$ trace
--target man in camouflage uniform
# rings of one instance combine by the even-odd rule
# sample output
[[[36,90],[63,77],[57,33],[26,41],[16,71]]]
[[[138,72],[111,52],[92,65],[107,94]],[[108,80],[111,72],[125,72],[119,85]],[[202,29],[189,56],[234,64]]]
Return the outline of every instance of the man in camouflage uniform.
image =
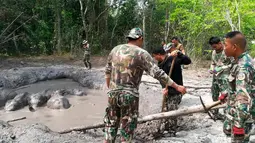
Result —
[[[228,87],[228,79],[229,71],[231,66],[231,62],[230,58],[226,57],[224,50],[224,46],[221,41],[220,38],[216,37],[211,37],[209,40],[209,44],[210,44],[213,50],[212,55],[212,60],[209,72],[212,74],[213,74],[212,87],[211,86],[212,97],[213,101],[218,101],[218,98],[221,93],[226,91]],[[214,116],[217,118],[221,118],[219,114],[218,115],[218,110],[214,110]]]
[[[131,142],[135,128],[137,127],[138,110],[139,98],[139,92],[138,94],[139,86],[144,70],[150,75],[157,79],[161,82],[176,89],[178,91],[184,94],[187,90],[182,86],[178,85],[174,82],[166,75],[164,71],[159,69],[157,65],[153,61],[153,59],[148,52],[141,48],[143,43],[143,36],[141,28],[133,28],[127,37],[128,39],[128,44],[119,45],[113,48],[108,57],[107,62],[105,74],[107,87],[112,89],[108,93],[108,106],[106,109],[106,114],[104,118],[105,126],[105,143],[111,143],[115,142],[116,134],[117,136],[118,127],[120,127],[121,142]],[[166,88],[163,92],[165,94],[168,92]]]
[[[83,40],[83,44],[82,42],[84,50],[84,59],[83,60],[85,67],[91,69],[90,54],[90,50],[88,42],[89,41]]]
[[[231,139],[232,143],[248,143],[249,139],[249,134],[255,113],[254,107],[255,103],[254,101],[255,93],[255,82],[254,78],[255,78],[254,74],[255,70],[254,61],[246,51],[246,40],[244,36],[241,32],[237,31],[233,31],[226,34],[225,47],[224,51],[225,51],[227,57],[233,57],[235,60],[232,67],[230,71],[229,80],[230,87],[227,93],[223,94],[218,98],[223,102],[227,102],[227,107],[225,111],[226,120],[224,122],[223,130],[226,135],[231,135]]]
[[[170,78],[176,83],[180,85],[184,85],[183,84],[182,70],[181,65],[187,65],[191,63],[191,62],[190,58],[185,55],[184,55],[178,50],[174,47],[172,43],[168,44],[167,43],[170,54],[170,55],[167,54],[165,50],[161,47],[156,49],[152,52],[153,57],[158,61],[158,65],[160,69],[164,70],[165,73],[169,75],[171,66],[172,66],[172,62],[174,62],[173,65],[172,74],[171,72]],[[166,96],[166,101],[165,105],[166,109],[164,109],[165,112],[175,110],[177,110],[182,98],[182,94],[175,89],[171,87],[168,87],[168,92]],[[177,118],[172,118],[168,119],[165,121],[165,129],[160,132],[164,131],[168,133],[167,135],[174,136],[176,135],[177,127]],[[161,83],[162,87],[165,88],[167,87],[165,85]]]

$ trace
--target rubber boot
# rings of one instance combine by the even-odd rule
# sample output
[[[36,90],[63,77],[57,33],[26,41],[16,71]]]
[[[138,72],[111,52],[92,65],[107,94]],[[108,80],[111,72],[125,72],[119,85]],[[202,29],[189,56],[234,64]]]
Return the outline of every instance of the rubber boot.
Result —
[[[85,67],[88,68],[88,66],[86,62],[84,62]]]
[[[92,63],[88,62],[89,68],[90,70],[92,68],[91,64]]]
[[[242,135],[237,135],[231,138],[231,143],[247,143],[243,140],[246,139],[244,137],[246,136]]]

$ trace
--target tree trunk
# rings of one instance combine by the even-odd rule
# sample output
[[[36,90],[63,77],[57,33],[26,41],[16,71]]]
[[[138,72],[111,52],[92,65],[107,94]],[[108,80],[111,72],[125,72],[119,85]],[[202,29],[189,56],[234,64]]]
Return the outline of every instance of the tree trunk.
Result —
[[[230,16],[230,11],[228,10],[226,10],[226,13],[225,18],[228,22],[230,26],[232,31],[234,31],[234,29],[235,29],[233,24],[232,21],[232,20]]]
[[[57,52],[59,55],[61,52],[61,10],[60,6],[61,8],[59,1],[57,0],[53,1],[56,3],[54,3],[55,11],[55,17],[54,30],[55,34],[54,39]]]
[[[114,36],[115,30],[117,26],[118,20],[119,17],[117,16],[116,19],[115,24],[111,33],[111,39],[110,37],[111,42],[110,43],[110,47],[113,47],[112,43],[113,43]],[[118,15],[118,13],[116,14]]]
[[[146,41],[146,16],[145,7],[144,5],[143,12],[143,46],[145,50],[147,48]]]
[[[61,38],[62,40],[61,31],[61,19],[60,10],[58,7],[57,18],[57,27],[58,35],[57,42],[57,46],[58,54],[60,54],[62,52],[61,47]]]
[[[20,55],[20,51],[19,51],[17,42],[16,41],[16,37],[14,32],[13,35],[13,40],[15,47],[16,53],[17,51],[18,57]]]
[[[169,27],[169,11],[167,6],[165,16],[165,36],[164,39],[166,43],[168,39]]]
[[[240,13],[238,8],[238,4],[237,0],[235,0],[236,11],[238,16],[238,30],[241,31],[241,22]]]
[[[85,33],[85,39],[88,39],[88,31],[85,17],[88,10],[88,2],[86,3],[86,7],[84,11],[83,2],[82,0],[79,0],[80,6],[81,17],[82,19],[83,29]]]
[[[148,43],[151,43],[152,42],[151,38],[152,40],[152,34],[153,36],[152,32],[153,34],[152,29],[152,23],[154,22],[153,19],[153,11],[155,6],[155,2],[153,1],[151,5],[152,5],[152,7],[150,13],[150,18],[148,19],[150,19],[149,23],[150,21],[149,28],[149,34],[147,35],[147,39]],[[148,47],[151,48],[148,50],[152,50],[152,47]],[[148,30],[147,31],[148,33]]]

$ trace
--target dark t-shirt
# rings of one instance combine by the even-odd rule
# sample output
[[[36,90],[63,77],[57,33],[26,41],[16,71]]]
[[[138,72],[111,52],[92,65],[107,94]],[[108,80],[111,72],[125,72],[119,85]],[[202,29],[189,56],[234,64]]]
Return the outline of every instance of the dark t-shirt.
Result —
[[[180,52],[178,52],[178,54],[175,60],[174,66],[172,71],[171,78],[173,81],[179,85],[183,85],[183,83],[182,70],[181,65],[187,65],[191,63],[191,61],[189,57],[185,55],[184,55]],[[164,61],[158,63],[159,68],[163,69],[165,72],[165,73],[169,75],[171,64],[173,60],[173,57],[171,56],[166,56],[166,59],[165,57]],[[169,95],[173,94],[177,94],[181,93],[175,90],[175,89],[169,86],[168,89],[168,93]],[[161,84],[164,89],[165,85],[161,83]]]

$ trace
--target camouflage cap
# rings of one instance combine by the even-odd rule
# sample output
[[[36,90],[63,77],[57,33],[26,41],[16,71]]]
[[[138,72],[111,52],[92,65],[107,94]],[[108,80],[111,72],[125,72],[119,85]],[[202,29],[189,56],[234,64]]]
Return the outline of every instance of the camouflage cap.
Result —
[[[88,41],[87,40],[83,40],[82,44],[87,44]]]
[[[167,51],[168,51],[175,45],[172,43],[168,43],[165,47],[164,45],[164,50]]]
[[[125,36],[128,38],[137,39],[143,36],[143,33],[141,29],[139,28],[135,28],[131,29],[128,36]]]

